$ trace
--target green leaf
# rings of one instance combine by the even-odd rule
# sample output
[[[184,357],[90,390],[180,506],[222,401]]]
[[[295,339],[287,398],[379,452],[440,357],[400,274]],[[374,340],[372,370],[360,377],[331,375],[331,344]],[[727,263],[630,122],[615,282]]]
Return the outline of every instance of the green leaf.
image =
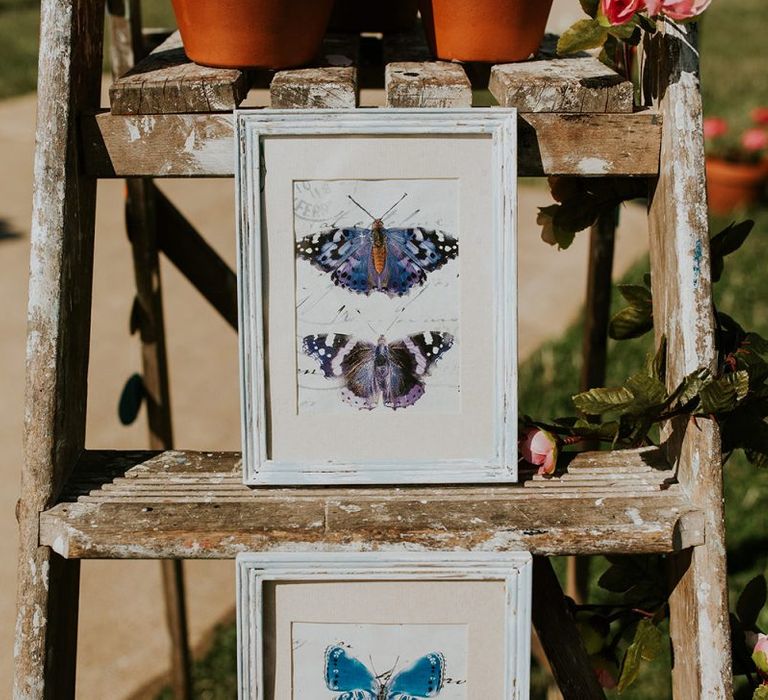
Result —
[[[608,34],[607,29],[601,26],[597,19],[584,19],[576,22],[562,34],[558,42],[557,49],[558,54],[562,55],[601,47],[605,41]]]
[[[598,585],[602,588],[608,591],[618,593],[624,593],[634,586],[637,582],[634,572],[625,567],[613,564],[601,576],[598,581]]]
[[[747,449],[743,450],[747,459],[753,466],[760,468],[764,468],[768,467],[768,449],[764,450]]]
[[[627,284],[620,284],[616,287],[622,296],[630,305],[643,305],[652,306],[652,294],[649,288],[641,285]]]
[[[609,335],[612,339],[619,340],[624,340],[641,337],[653,329],[653,323],[652,308],[648,306],[638,306],[632,305],[621,310],[612,317],[609,326]]]
[[[136,420],[146,393],[141,374],[133,374],[127,381],[121,393],[118,406],[118,415],[120,420],[123,425],[130,425]]]
[[[599,4],[599,0],[579,0],[582,8],[584,12],[594,19],[598,11]]]
[[[743,345],[751,352],[757,353],[759,355],[768,355],[768,341],[758,334],[753,332],[748,332],[744,338]]]
[[[570,198],[562,203],[558,211],[554,212],[554,224],[556,228],[573,233],[587,229],[595,223],[604,206],[596,197],[587,194],[574,198]]]
[[[703,368],[695,371],[686,377],[676,391],[675,395],[680,406],[684,406],[697,397],[703,386],[712,381],[711,372],[707,369]]]
[[[630,405],[635,398],[631,391],[624,387],[618,387],[616,388],[594,388],[576,395],[571,398],[578,411],[590,415],[600,415],[612,411],[618,411]]]
[[[708,414],[724,413],[734,409],[738,403],[746,397],[749,387],[749,375],[744,369],[740,371],[726,375],[719,379],[711,381],[703,385],[698,393],[701,399],[701,412]]]
[[[638,27],[638,23],[634,19],[621,25],[611,25],[609,29],[610,34],[623,41],[630,42],[634,39],[639,42],[640,34]]]
[[[657,379],[661,382],[664,382],[666,374],[666,355],[667,345],[666,336],[662,336],[658,349],[655,354],[649,352],[646,358],[645,369],[648,376]]]
[[[638,19],[639,25],[643,30],[651,34],[656,33],[657,29],[657,25],[656,21],[651,18],[643,14],[639,14],[635,16]]]
[[[635,681],[639,673],[642,661],[652,661],[661,651],[663,643],[663,634],[650,619],[643,619],[638,623],[632,643],[628,647],[623,660],[617,689],[620,694]]]
[[[759,685],[754,691],[752,698],[752,700],[768,700],[768,685]]]
[[[710,241],[711,273],[711,278],[713,282],[718,282],[721,278],[724,267],[724,258],[739,249],[747,239],[754,226],[754,221],[750,220],[746,220],[737,224],[733,223],[716,235]]]
[[[744,626],[748,628],[753,628],[763,607],[765,606],[768,595],[768,591],[765,577],[761,574],[751,579],[742,592],[737,601],[736,610],[739,619]]]
[[[667,393],[665,385],[657,379],[646,374],[641,373],[633,375],[626,380],[625,387],[634,395],[634,400],[631,407],[635,412],[641,412],[648,408],[665,404],[667,399]]]
[[[644,274],[643,278],[643,282],[646,287],[650,290],[651,290],[652,286],[652,277],[650,272]]]

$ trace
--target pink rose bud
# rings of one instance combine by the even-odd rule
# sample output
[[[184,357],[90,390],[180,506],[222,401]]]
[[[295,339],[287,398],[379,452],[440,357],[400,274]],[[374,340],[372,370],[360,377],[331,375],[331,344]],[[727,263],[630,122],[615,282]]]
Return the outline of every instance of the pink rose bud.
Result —
[[[765,126],[768,125],[768,107],[758,107],[753,110],[751,115],[754,123]]]
[[[612,25],[619,25],[624,24],[632,19],[636,13],[645,9],[646,0],[602,0],[602,10],[604,15]]]
[[[768,132],[760,128],[747,129],[742,135],[741,142],[744,148],[749,151],[759,151],[768,148]]]
[[[525,434],[520,445],[520,449],[523,459],[527,462],[539,468],[537,473],[541,475],[550,474],[554,472],[557,458],[558,448],[557,441],[555,437],[547,431],[536,428],[530,428]]]
[[[684,20],[691,19],[698,16],[706,10],[710,4],[712,0],[646,0],[648,14],[652,16],[663,14],[675,20]]]
[[[758,638],[753,650],[752,659],[761,676],[764,678],[768,678],[768,635],[760,633],[756,636]]]
[[[724,119],[717,117],[708,117],[703,120],[703,125],[704,135],[706,139],[712,139],[720,137],[727,133],[728,129],[728,123]]]

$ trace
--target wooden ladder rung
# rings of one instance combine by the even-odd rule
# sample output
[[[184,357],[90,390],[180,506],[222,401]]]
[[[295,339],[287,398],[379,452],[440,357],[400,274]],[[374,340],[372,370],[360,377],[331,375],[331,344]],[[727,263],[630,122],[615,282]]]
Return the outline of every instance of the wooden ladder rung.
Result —
[[[192,63],[185,55],[180,35],[177,30],[132,69],[112,83],[109,91],[112,114],[141,115],[164,113],[201,113],[232,112],[245,98],[251,85],[246,70],[211,68]]]
[[[86,172],[97,178],[134,177],[232,177],[234,173],[234,119],[232,114],[168,114],[149,117],[105,114],[84,115],[81,120]],[[520,114],[518,137],[518,171],[521,176],[561,175],[606,176],[653,176],[658,174],[662,127],[660,116],[651,110],[632,114]],[[579,150],[570,149],[571,143],[579,143]]]
[[[526,549],[539,554],[581,554],[676,551],[703,543],[703,518],[676,485],[650,484],[629,488],[624,481],[596,476],[587,484],[573,485],[564,477],[549,478],[530,489],[529,483],[490,488],[474,486],[330,488],[250,488],[240,483],[241,461],[239,453],[167,452],[156,453],[86,452],[65,491],[64,500],[40,515],[40,542],[68,558],[176,558],[232,558],[238,551],[313,546],[357,550],[366,543],[381,547],[398,546],[403,542],[431,549]],[[573,461],[616,462],[620,454],[594,453],[579,456]],[[638,462],[636,452],[627,453],[628,464]],[[101,485],[94,483],[99,473],[106,474]]]

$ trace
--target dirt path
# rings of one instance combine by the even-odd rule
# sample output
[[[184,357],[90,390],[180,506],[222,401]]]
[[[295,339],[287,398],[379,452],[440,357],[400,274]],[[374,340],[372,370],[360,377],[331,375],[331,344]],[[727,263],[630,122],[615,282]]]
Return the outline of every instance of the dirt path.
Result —
[[[4,310],[0,318],[0,455],[0,474],[4,482],[0,502],[0,651],[0,697],[10,697],[15,595],[16,526],[13,516],[21,469],[26,297],[34,135],[34,96],[0,102],[0,284]],[[88,561],[83,563],[77,697],[92,699],[125,697],[165,669],[168,650],[161,599],[160,571],[157,562]],[[239,450],[237,350],[235,335],[169,264],[163,266],[173,405],[177,445],[192,449]],[[119,425],[115,406],[125,380],[141,366],[137,341],[127,334],[132,295],[131,253],[122,224],[122,183],[105,181],[99,185],[88,430],[88,447],[140,448],[145,446],[143,417],[130,429]],[[549,203],[546,189],[525,187],[520,190],[520,351],[523,358],[545,340],[558,335],[577,315],[585,287],[586,236],[582,236],[570,251],[560,254],[542,243],[535,222],[536,206]],[[234,265],[234,212],[231,180],[164,181],[163,188],[229,263]],[[234,598],[234,568],[231,562],[191,562],[187,563],[192,642],[199,641],[210,627],[232,609]],[[617,248],[617,271],[622,271],[646,249],[643,212],[631,208],[625,214]]]

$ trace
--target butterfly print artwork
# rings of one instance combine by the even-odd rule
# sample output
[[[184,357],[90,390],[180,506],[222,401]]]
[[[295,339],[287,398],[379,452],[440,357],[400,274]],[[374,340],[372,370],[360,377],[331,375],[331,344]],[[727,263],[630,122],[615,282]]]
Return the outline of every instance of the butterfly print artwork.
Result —
[[[390,343],[382,335],[376,344],[341,334],[323,334],[306,336],[303,340],[303,352],[317,361],[325,378],[341,378],[345,382],[340,394],[343,401],[359,409],[374,409],[382,398],[385,406],[395,409],[411,406],[422,397],[425,391],[424,380],[434,365],[453,345],[454,339],[451,334],[443,332],[424,332]]]
[[[333,284],[354,292],[368,295],[375,290],[392,297],[405,295],[415,286],[424,284],[428,273],[440,268],[458,255],[458,240],[442,231],[428,230],[422,227],[396,228],[385,227],[384,218],[395,208],[396,204],[380,217],[374,217],[353,199],[348,197],[374,220],[369,228],[358,227],[332,228],[302,238],[296,245],[297,255],[321,271],[330,273]]]
[[[389,674],[388,680],[380,680],[364,663],[352,656],[340,645],[331,645],[325,651],[324,677],[327,689],[339,693],[333,700],[414,700],[437,697],[442,689],[445,679],[445,658],[440,652],[431,652],[419,658],[410,666],[394,674]]]

